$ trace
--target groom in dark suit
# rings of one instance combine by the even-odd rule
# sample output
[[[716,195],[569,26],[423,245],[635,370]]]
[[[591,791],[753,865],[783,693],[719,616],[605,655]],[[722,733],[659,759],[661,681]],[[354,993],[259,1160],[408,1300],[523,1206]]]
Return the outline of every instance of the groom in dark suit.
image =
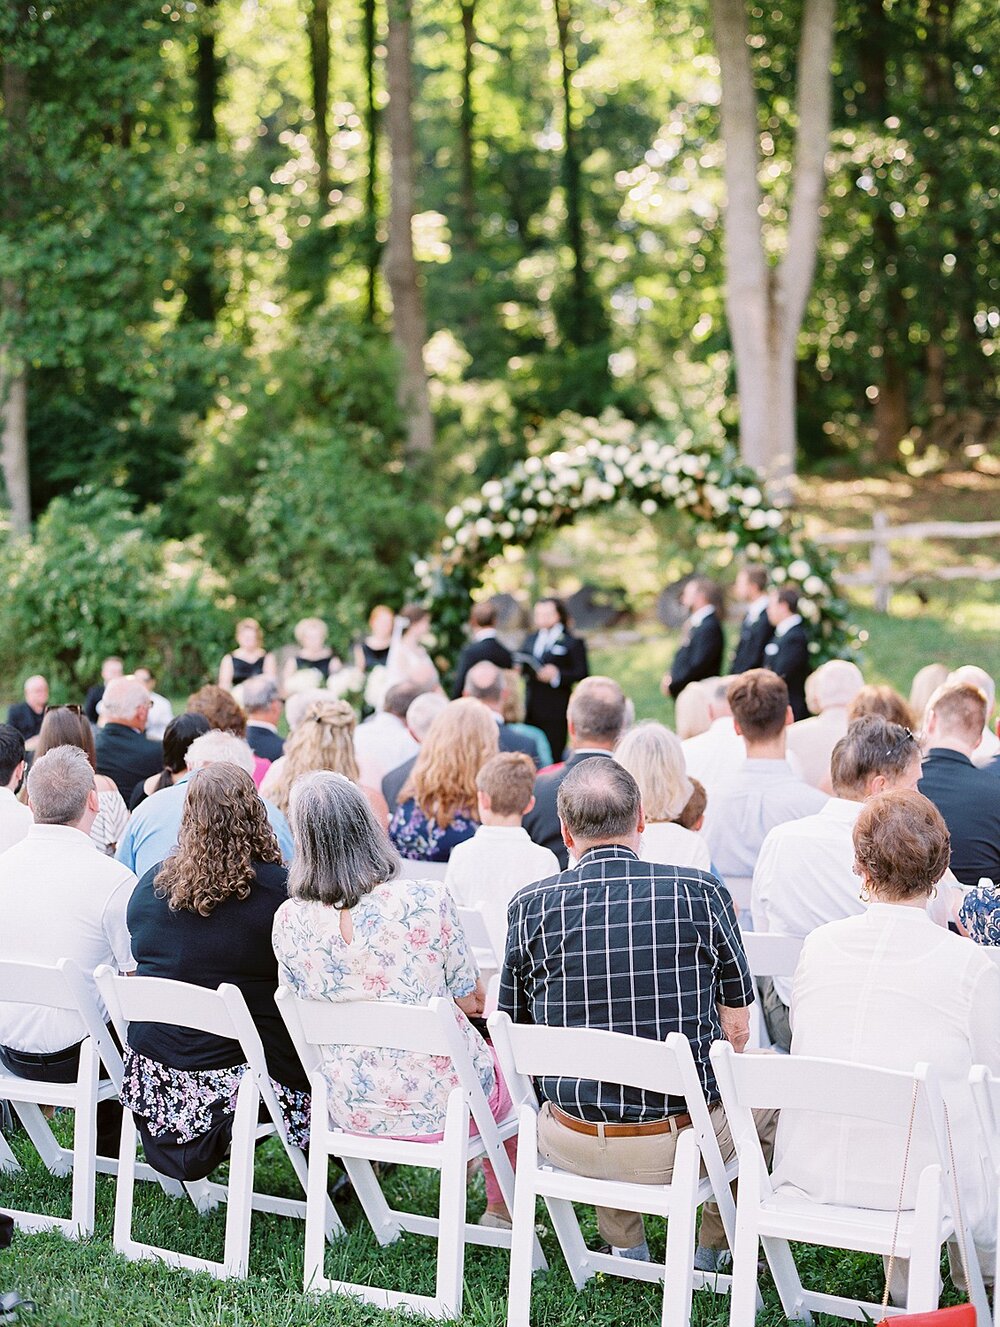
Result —
[[[734,675],[764,666],[765,648],[773,636],[774,629],[768,617],[767,570],[761,565],[748,565],[739,570],[734,589],[735,597],[746,604],[746,612],[741,627],[739,639],[729,670]]]
[[[574,685],[590,674],[585,641],[569,634],[567,610],[561,600],[548,596],[537,603],[534,610],[535,631],[524,640],[521,653],[532,657],[534,664],[521,663],[526,682],[526,722],[541,729],[549,740],[554,761],[561,762],[567,739],[567,708]]]
[[[721,599],[718,587],[711,579],[697,575],[686,583],[680,601],[689,611],[683,642],[676,654],[672,666],[661,682],[661,690],[675,699],[690,682],[720,675],[724,646],[724,639],[718,611]]]
[[[452,689],[452,699],[457,699],[464,695],[467,674],[477,664],[484,661],[491,663],[501,670],[507,670],[513,667],[512,654],[497,637],[496,625],[497,612],[492,600],[473,604],[470,615],[470,628],[471,640],[462,650],[457,661]]]
[[[809,640],[801,617],[798,612],[799,594],[794,588],[787,586],[771,592],[768,608],[768,616],[774,629],[774,636],[765,648],[764,667],[778,674],[786,683],[789,694],[789,703],[796,721],[808,717],[809,712],[805,697],[805,682],[812,670],[809,651]]]

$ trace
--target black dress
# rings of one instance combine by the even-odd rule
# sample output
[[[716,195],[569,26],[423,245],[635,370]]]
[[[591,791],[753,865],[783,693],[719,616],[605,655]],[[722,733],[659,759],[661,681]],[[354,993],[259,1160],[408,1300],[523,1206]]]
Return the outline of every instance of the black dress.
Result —
[[[232,666],[232,675],[233,685],[238,685],[255,676],[262,675],[264,668],[265,654],[253,663],[249,663],[234,653],[229,655]]]
[[[315,670],[321,673],[324,679],[327,679],[335,656],[331,654],[319,659],[310,659],[295,655],[296,670]]]
[[[390,646],[383,649],[374,649],[363,638],[359,643],[363,654],[365,670],[367,673],[377,666],[386,666],[388,658]]]

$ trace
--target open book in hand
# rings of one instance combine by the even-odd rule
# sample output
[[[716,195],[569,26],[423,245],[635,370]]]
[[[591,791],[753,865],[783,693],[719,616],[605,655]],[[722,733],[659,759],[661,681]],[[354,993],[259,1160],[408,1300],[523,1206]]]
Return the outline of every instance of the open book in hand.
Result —
[[[522,667],[529,668],[536,676],[543,664],[533,654],[523,651],[515,651],[512,656],[514,663]]]

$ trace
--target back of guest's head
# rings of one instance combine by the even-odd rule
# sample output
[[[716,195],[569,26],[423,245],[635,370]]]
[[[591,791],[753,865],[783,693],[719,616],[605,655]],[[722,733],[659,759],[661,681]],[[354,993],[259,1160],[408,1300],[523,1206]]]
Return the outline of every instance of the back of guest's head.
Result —
[[[242,739],[231,733],[212,729],[192,741],[188,747],[185,757],[187,769],[194,770],[214,763],[225,762],[234,764],[252,776],[255,766],[254,754],[248,744]]]
[[[195,739],[211,731],[208,721],[202,714],[185,713],[172,719],[165,729],[163,738],[164,768],[174,774],[181,774],[186,767],[186,756],[189,748]]]
[[[711,681],[694,681],[685,686],[675,700],[675,723],[677,734],[680,740],[686,740],[707,731],[712,722],[711,709]]]
[[[852,722],[867,715],[880,715],[891,722],[911,729],[916,726],[911,710],[904,698],[889,685],[868,684],[861,688],[851,703],[848,710],[848,723]]]
[[[504,677],[502,671],[495,664],[484,660],[474,665],[467,674],[463,687],[463,694],[488,704],[498,704],[502,699],[504,691]]]
[[[230,898],[247,899],[255,879],[254,863],[280,865],[282,860],[278,842],[250,774],[232,763],[213,763],[198,770],[189,781],[175,850],[154,880],[156,892],[167,899],[171,909],[191,911],[207,917],[216,906]]]
[[[567,716],[576,746],[585,746],[593,742],[611,747],[616,743],[624,730],[626,718],[626,698],[620,686],[610,677],[595,675],[584,679],[573,692],[568,705]]]
[[[776,738],[786,726],[789,700],[787,684],[776,673],[765,669],[753,669],[736,676],[728,686],[727,697],[733,716],[745,738],[750,741],[761,741]]]
[[[946,681],[947,685],[966,684],[976,687],[982,691],[986,699],[987,705],[987,719],[992,715],[996,702],[996,684],[992,676],[983,669],[974,665],[964,665],[948,674]]]
[[[936,806],[927,798],[915,790],[893,790],[878,794],[864,805],[853,830],[856,866],[864,869],[869,887],[876,896],[887,901],[899,901],[928,895],[947,870],[950,858],[950,838],[946,824]]]
[[[805,684],[807,705],[812,713],[818,714],[827,709],[849,706],[864,686],[864,679],[860,669],[853,663],[846,660],[834,659],[826,662],[809,675]]]
[[[251,715],[267,711],[280,696],[280,690],[275,680],[262,674],[247,679],[241,686],[241,693],[246,714]]]
[[[977,743],[981,737],[987,718],[987,698],[979,687],[965,682],[954,685],[947,684],[934,693],[927,706],[927,718],[934,720],[936,737],[957,739],[970,745]]]
[[[497,753],[499,739],[497,722],[480,701],[464,698],[449,702],[431,725],[421,746],[412,772],[400,795],[401,800],[414,796],[424,814],[446,829],[460,811],[475,816],[477,809],[476,775],[485,762]]]
[[[329,698],[329,692],[324,688],[307,687],[299,691],[294,691],[286,697],[284,708],[285,718],[290,731],[294,731],[300,724],[311,705]]]
[[[477,790],[490,799],[490,811],[501,816],[523,816],[532,798],[536,772],[534,763],[530,757],[523,753],[498,753],[483,765],[476,778]]]
[[[919,745],[908,728],[890,721],[877,714],[863,716],[850,724],[847,733],[834,747],[831,756],[831,784],[835,796],[849,800],[862,800],[872,778],[882,776],[891,787],[904,778],[919,759]]]
[[[707,808],[707,793],[705,787],[699,780],[692,778],[690,781],[692,785],[692,794],[682,811],[676,818],[676,823],[682,827],[693,831],[698,828]]]
[[[422,693],[423,688],[411,682],[400,682],[388,688],[384,698],[382,708],[384,712],[404,720],[410,706],[418,695]]]
[[[640,789],[645,816],[650,822],[674,821],[683,810],[692,793],[692,784],[686,773],[685,757],[678,737],[663,725],[648,720],[633,727],[620,740],[615,750],[615,760],[634,777]]]
[[[409,731],[418,742],[422,742],[435,719],[449,704],[447,697],[439,691],[421,693],[413,701],[406,711],[405,720]]]
[[[230,693],[224,689],[214,684],[209,684],[202,687],[188,698],[186,709],[190,713],[197,713],[204,716],[212,729],[233,734],[238,737],[244,736],[246,729],[246,713]]]
[[[497,611],[495,603],[491,600],[474,603],[470,613],[470,621],[475,629],[487,629],[495,627],[497,619]]]
[[[525,716],[525,705],[524,680],[516,669],[503,670],[504,689],[501,701],[501,715],[506,723],[523,723]]]
[[[65,745],[54,748],[33,761],[27,780],[28,801],[37,823],[57,825],[74,825],[81,819],[86,808],[88,796],[95,788],[94,771],[85,752],[78,745]]]
[[[640,789],[633,776],[613,759],[596,756],[579,763],[570,770],[560,784],[557,799],[558,817],[577,843],[599,842],[628,837],[636,832],[642,803]]]
[[[12,778],[15,771],[25,758],[25,740],[19,730],[8,724],[0,724],[0,787],[6,787]]]
[[[296,851],[289,872],[288,889],[291,897],[338,907],[353,908],[362,896],[399,874],[400,860],[374,816],[367,798],[356,785],[339,774],[321,771],[302,776],[296,783],[290,799],[289,818]]]
[[[922,725],[927,707],[932,695],[948,681],[949,672],[945,664],[933,663],[924,666],[915,675],[911,684],[909,699],[910,709],[918,726]]]
[[[35,760],[56,747],[68,745],[76,746],[85,752],[92,768],[96,771],[96,752],[93,731],[88,720],[73,707],[61,706],[47,710],[42,723],[34,756]]]
[[[310,771],[324,770],[340,773],[355,783],[360,777],[353,741],[356,719],[353,708],[347,701],[329,698],[310,705],[298,726],[286,741],[280,775],[270,794],[272,800],[279,809],[287,813],[291,789],[298,778]]]
[[[105,721],[113,722],[133,719],[141,707],[149,707],[150,701],[149,692],[143,683],[131,675],[111,679],[107,684],[101,702],[101,712]]]

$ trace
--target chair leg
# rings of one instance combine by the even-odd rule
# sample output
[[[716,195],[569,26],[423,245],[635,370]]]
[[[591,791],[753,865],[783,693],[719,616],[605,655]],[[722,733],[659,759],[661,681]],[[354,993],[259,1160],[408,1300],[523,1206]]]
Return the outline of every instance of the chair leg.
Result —
[[[512,1234],[510,1254],[507,1327],[529,1327],[532,1284],[532,1252],[536,1199],[536,1192],[533,1180],[537,1164],[537,1132],[535,1111],[525,1106],[521,1113],[518,1154],[512,1213]],[[561,1245],[564,1240],[560,1225],[566,1226],[567,1244],[573,1245],[572,1227],[581,1247],[585,1248],[572,1205],[564,1200],[550,1200],[549,1208]],[[560,1210],[557,1218],[552,1208],[558,1204]]]
[[[311,1108],[310,1145],[306,1186],[306,1210],[304,1240],[304,1288],[306,1292],[322,1289],[325,1281],[324,1265],[325,1243],[324,1237],[325,1209],[328,1202],[328,1121],[326,1090],[319,1094],[314,1083]]]
[[[226,1276],[240,1278],[247,1276],[249,1260],[250,1228],[252,1208],[256,1125],[259,1100],[259,1094],[252,1074],[245,1073],[240,1082],[231,1144],[223,1264]]]
[[[788,1241],[766,1236],[761,1242],[786,1316],[790,1319],[807,1324],[812,1324],[812,1315],[804,1305],[805,1292]]]
[[[468,1143],[470,1114],[468,1104],[460,1099],[457,1093],[452,1093],[449,1100],[445,1129],[445,1158],[441,1170],[436,1281],[436,1297],[439,1315],[445,1317],[459,1317],[462,1313],[467,1187]]]
[[[922,1173],[917,1193],[908,1265],[906,1307],[908,1313],[927,1312],[937,1307],[940,1297],[940,1234],[943,1211],[943,1202],[939,1168],[934,1168],[933,1174]]]
[[[324,1217],[324,1231],[326,1240],[331,1243],[346,1233],[343,1223],[327,1193]],[[308,1193],[308,1165],[305,1155],[299,1147],[286,1143],[284,1149],[302,1187],[303,1193]]]
[[[759,1236],[754,1219],[760,1200],[760,1179],[752,1165],[745,1177],[741,1176],[737,1202],[731,1288],[730,1327],[754,1327],[757,1308],[757,1263],[759,1248]],[[778,1272],[774,1279],[778,1282]]]
[[[39,1156],[50,1173],[57,1177],[64,1177],[70,1173],[73,1162],[72,1155],[57,1143],[38,1105],[34,1103],[13,1102],[14,1108]]]
[[[369,1161],[344,1155],[342,1161],[367,1219],[380,1245],[385,1246],[394,1243],[402,1233],[402,1228],[387,1202]]]
[[[93,1234],[96,1191],[96,1151],[97,1129],[96,1122],[98,1074],[96,1052],[82,1055],[79,1070],[77,1099],[74,1112],[74,1147],[71,1221],[79,1239]]]
[[[14,1173],[20,1171],[21,1167],[9,1145],[5,1137],[0,1133],[0,1173]]]
[[[116,1193],[113,1233],[113,1246],[116,1251],[128,1254],[133,1243],[132,1234],[132,1224],[136,1161],[136,1129],[131,1111],[125,1108],[123,1114]]]
[[[662,1313],[662,1327],[690,1327],[693,1286],[693,1268],[700,1155],[692,1131],[688,1130],[679,1136],[671,1181],[671,1209],[668,1221]]]

